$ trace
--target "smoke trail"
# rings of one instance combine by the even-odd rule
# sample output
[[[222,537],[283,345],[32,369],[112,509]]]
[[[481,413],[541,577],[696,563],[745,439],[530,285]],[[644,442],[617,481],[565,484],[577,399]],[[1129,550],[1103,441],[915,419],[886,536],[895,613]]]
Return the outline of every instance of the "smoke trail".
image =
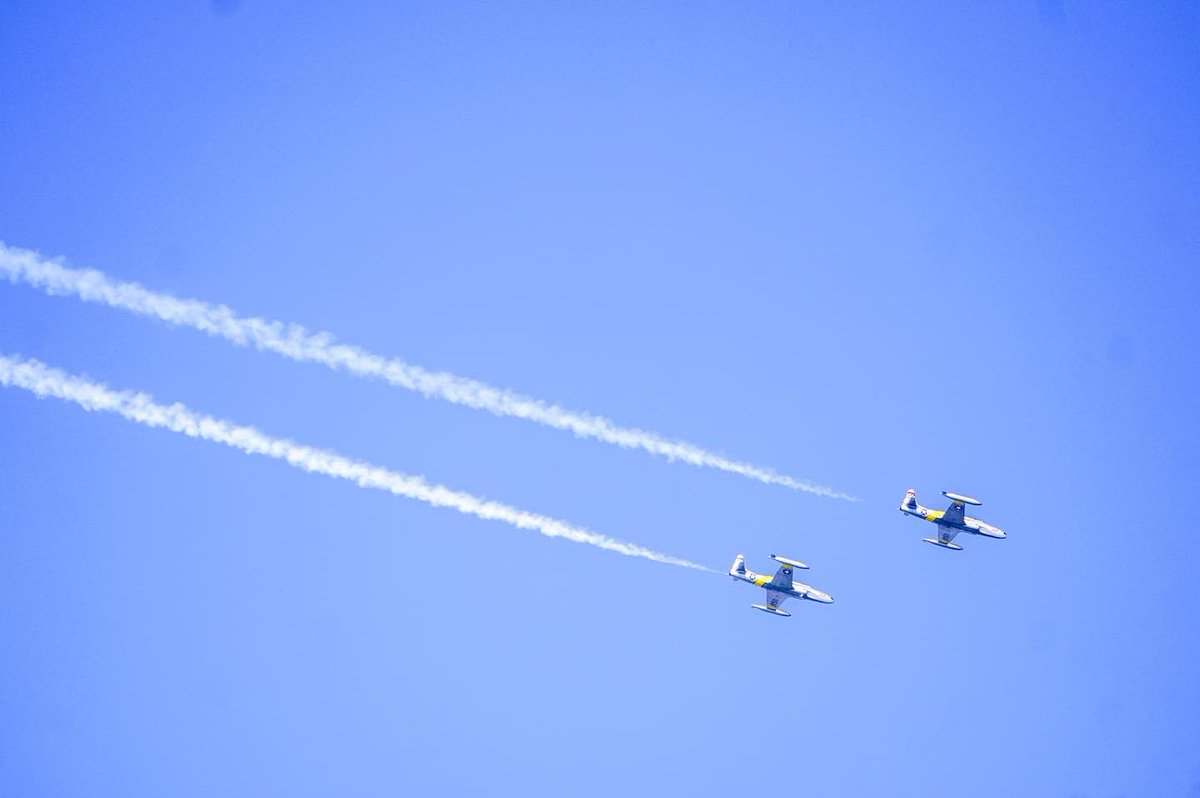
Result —
[[[833,498],[857,501],[850,495],[775,472],[769,468],[727,458],[686,442],[669,440],[646,430],[618,426],[607,418],[562,407],[450,373],[430,371],[395,358],[386,358],[351,345],[337,343],[329,333],[311,333],[299,325],[238,316],[229,308],[154,292],[135,283],[116,282],[100,271],[70,269],[30,251],[0,244],[0,274],[12,281],[26,283],[54,295],[69,295],[159,319],[174,325],[194,328],[243,346],[250,345],[294,360],[319,363],[360,376],[377,378],[400,387],[468,407],[485,410],[496,415],[520,418],[626,448],[640,449],[670,460],[728,472],[766,483]]]
[[[557,537],[656,562],[712,572],[708,567],[573,526],[560,520],[524,511],[498,502],[486,500],[439,485],[430,485],[420,476],[412,476],[344,457],[335,453],[268,436],[252,427],[242,426],[197,413],[178,403],[169,406],[156,403],[147,394],[112,390],[103,385],[67,373],[34,360],[15,359],[0,355],[0,385],[21,387],[41,397],[50,396],[77,403],[86,410],[112,412],[136,422],[231,446],[245,452],[282,460],[302,470],[351,481],[361,487],[374,488],[486,519],[502,521],[519,528],[535,530],[548,537]]]

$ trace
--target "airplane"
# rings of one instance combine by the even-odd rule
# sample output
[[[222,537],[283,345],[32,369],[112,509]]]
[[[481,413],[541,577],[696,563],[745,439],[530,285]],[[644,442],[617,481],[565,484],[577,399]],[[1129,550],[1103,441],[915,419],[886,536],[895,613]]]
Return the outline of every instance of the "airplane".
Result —
[[[779,606],[790,597],[806,599],[825,604],[833,603],[833,598],[828,594],[800,582],[793,582],[793,569],[809,569],[808,565],[798,561],[772,554],[771,558],[780,563],[780,567],[773,578],[755,573],[746,569],[743,555],[738,553],[728,574],[735,579],[765,588],[767,596],[766,604],[752,604],[751,607],[782,617],[790,617],[790,613],[780,610]]]
[[[945,491],[941,493],[951,501],[950,507],[944,511],[932,510],[917,503],[915,490],[909,488],[901,504],[899,511],[939,525],[937,538],[923,538],[923,541],[949,549],[959,551],[963,550],[961,546],[952,542],[955,536],[961,532],[965,532],[996,539],[1003,539],[1008,536],[1003,530],[979,520],[965,515],[965,505],[981,506],[981,502],[974,498]]]

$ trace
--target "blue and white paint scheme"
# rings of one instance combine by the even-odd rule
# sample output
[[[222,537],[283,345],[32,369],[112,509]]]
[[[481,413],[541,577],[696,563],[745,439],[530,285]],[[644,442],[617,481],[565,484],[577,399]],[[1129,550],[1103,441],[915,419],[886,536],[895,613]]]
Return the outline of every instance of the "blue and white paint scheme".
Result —
[[[793,581],[793,573],[795,569],[809,569],[808,565],[796,560],[774,554],[770,557],[781,564],[774,577],[755,573],[746,568],[743,554],[737,554],[728,574],[736,580],[747,582],[765,589],[767,597],[765,604],[752,604],[751,607],[779,616],[790,617],[790,613],[779,609],[780,605],[789,598],[795,597],[825,604],[833,603],[833,599],[829,594],[805,584]]]
[[[1003,539],[1008,536],[1003,530],[977,519],[965,516],[965,505],[981,506],[981,502],[971,497],[945,491],[941,493],[952,502],[946,511],[928,509],[918,503],[915,490],[909,489],[906,493],[899,508],[901,512],[939,525],[937,538],[924,538],[923,541],[949,549],[961,551],[963,547],[952,542],[956,535],[963,532],[996,539]]]

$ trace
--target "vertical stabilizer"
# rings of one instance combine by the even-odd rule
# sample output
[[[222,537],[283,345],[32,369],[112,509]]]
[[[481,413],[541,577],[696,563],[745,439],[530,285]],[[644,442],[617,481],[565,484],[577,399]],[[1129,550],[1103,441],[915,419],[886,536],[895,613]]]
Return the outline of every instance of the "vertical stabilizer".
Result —
[[[729,574],[732,576],[745,576],[746,570],[744,562],[744,556],[738,553],[730,569]]]

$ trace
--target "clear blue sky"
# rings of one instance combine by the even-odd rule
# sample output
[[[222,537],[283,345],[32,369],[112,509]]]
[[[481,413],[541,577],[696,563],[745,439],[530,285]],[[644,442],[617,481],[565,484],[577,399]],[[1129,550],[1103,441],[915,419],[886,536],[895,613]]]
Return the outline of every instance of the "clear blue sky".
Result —
[[[731,794],[757,788],[830,796],[1200,796],[1200,556],[1197,551],[1200,204],[1200,7],[1195,3],[344,3],[222,2],[81,4],[16,0],[0,13],[0,240],[157,288],[335,332],[341,339],[677,437],[861,496],[854,505],[670,463],[283,360],[106,309],[0,284],[0,349],[547,514],[723,569],[738,551],[762,571],[772,551],[810,561],[809,579],[838,602],[793,606],[790,620],[750,611],[760,592],[720,577],[630,559],[387,496],[14,390],[0,391],[0,794],[30,796]],[[894,509],[909,486],[931,502],[943,488],[977,495],[1008,541],[968,538],[960,555],[919,543],[926,530]]]

